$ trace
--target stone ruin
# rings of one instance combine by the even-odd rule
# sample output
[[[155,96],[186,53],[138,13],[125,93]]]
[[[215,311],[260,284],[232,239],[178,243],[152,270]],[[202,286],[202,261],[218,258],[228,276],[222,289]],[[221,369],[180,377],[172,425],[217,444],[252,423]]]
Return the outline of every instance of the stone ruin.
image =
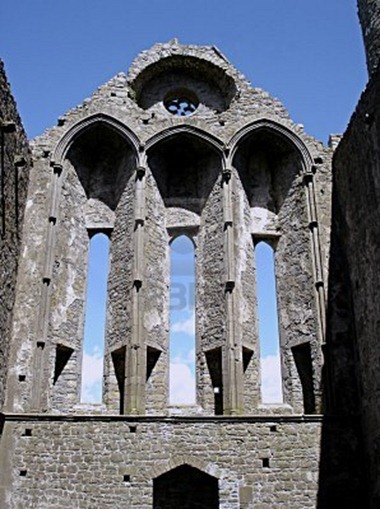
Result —
[[[361,450],[366,424],[358,424],[360,401],[357,372],[352,366],[357,350],[347,335],[342,339],[342,316],[350,315],[342,276],[351,266],[339,249],[351,233],[344,230],[344,212],[335,213],[333,171],[346,157],[333,142],[329,148],[305,133],[302,126],[295,124],[279,101],[249,84],[216,47],[184,46],[175,39],[140,53],[127,74],[118,74],[77,107],[58,119],[58,124],[28,145],[4,76],[2,83],[2,145],[9,157],[2,159],[2,227],[3,297],[1,315],[0,396],[1,413],[0,468],[0,505],[5,509],[122,508],[157,509],[248,509],[343,507],[376,507],[376,488],[366,492],[366,462]],[[184,234],[195,245],[196,404],[173,408],[169,400],[169,372],[170,244]],[[91,239],[100,232],[110,239],[102,405],[83,404],[80,399],[89,248]],[[261,395],[256,249],[263,242],[274,252],[283,402],[266,404]],[[344,322],[347,331],[354,329],[351,319]]]

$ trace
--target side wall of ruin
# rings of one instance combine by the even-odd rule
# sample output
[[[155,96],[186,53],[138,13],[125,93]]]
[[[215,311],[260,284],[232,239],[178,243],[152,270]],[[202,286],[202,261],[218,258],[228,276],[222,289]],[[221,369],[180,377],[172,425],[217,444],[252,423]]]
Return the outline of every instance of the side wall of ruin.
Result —
[[[5,389],[8,367],[9,344],[12,321],[12,316],[15,299],[16,282],[18,267],[18,260],[20,253],[20,243],[30,166],[28,142],[7,79],[3,62],[0,61],[0,195],[0,233],[1,237],[0,244],[0,299],[0,409],[4,401]]]
[[[342,415],[360,414],[365,447],[365,458],[371,503],[370,507],[378,507],[380,502],[380,464],[378,450],[380,439],[380,412],[378,402],[380,387],[379,367],[380,349],[378,334],[380,310],[380,287],[379,283],[380,243],[379,233],[380,211],[380,76],[379,69],[369,83],[352,118],[348,129],[336,151],[334,159],[333,194],[332,262],[330,276],[328,363],[331,394],[330,409]]]
[[[362,27],[364,41],[366,50],[368,71],[371,75],[375,72],[380,56],[380,4],[379,0],[358,0],[358,4],[359,16]]]

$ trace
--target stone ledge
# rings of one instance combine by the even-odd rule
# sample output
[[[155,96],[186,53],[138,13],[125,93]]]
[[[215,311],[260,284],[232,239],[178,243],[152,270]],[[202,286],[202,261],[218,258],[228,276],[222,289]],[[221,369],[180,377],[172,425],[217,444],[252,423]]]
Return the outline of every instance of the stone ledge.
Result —
[[[243,422],[250,423],[270,423],[274,422],[279,423],[321,423],[326,419],[331,419],[335,420],[339,417],[331,416],[325,416],[320,414],[312,415],[255,415],[233,416],[166,416],[110,415],[75,415],[63,414],[59,415],[51,414],[27,413],[0,413],[0,422],[10,421],[23,422],[21,421],[50,422],[58,421],[67,422],[84,422],[88,421],[103,422],[113,422],[113,421],[141,423],[156,423],[162,422],[163,424],[170,423],[239,423]]]

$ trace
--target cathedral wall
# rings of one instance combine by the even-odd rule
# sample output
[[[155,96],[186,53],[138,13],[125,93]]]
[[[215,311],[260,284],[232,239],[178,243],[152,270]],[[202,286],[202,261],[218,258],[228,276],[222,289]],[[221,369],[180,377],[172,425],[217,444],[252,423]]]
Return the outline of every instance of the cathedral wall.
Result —
[[[359,16],[362,27],[363,35],[366,51],[368,72],[372,75],[375,71],[380,57],[380,4],[378,0],[358,0]]]
[[[380,463],[377,449],[380,442],[380,414],[378,402],[380,387],[379,367],[380,349],[378,338],[378,331],[380,311],[380,296],[379,275],[380,253],[379,225],[380,217],[380,155],[379,151],[380,135],[380,74],[377,70],[363,95],[351,120],[349,127],[336,151],[334,159],[333,227],[332,232],[333,253],[330,279],[330,337],[329,350],[332,399],[332,410],[344,413],[360,412],[364,438],[372,507],[378,507],[380,502]]]
[[[74,509],[120,507],[152,508],[154,479],[186,465],[218,480],[220,509],[313,508],[317,505],[321,420],[321,358],[330,219],[330,152],[293,123],[277,100],[251,87],[215,49],[186,47],[173,42],[152,49],[137,77],[118,75],[34,142],[34,168],[28,192],[30,201],[23,236],[26,256],[21,259],[14,320],[7,403],[4,414],[0,471],[6,472],[0,486],[0,501],[5,509],[62,509],[70,498]],[[178,236],[187,235],[195,245],[196,405],[169,405],[170,292],[170,243]],[[90,238],[104,232],[110,240],[102,404],[80,402],[81,377]],[[262,402],[260,374],[255,248],[263,240],[273,250],[280,331],[279,346],[281,351],[284,398],[276,394],[277,402]],[[173,91],[174,80],[161,80],[166,71],[184,75],[183,89]],[[190,115],[174,114],[168,107],[199,108]],[[165,508],[176,507],[172,500]]]
[[[0,409],[4,401],[5,382],[7,374],[7,365],[9,350],[9,342],[13,309],[15,298],[15,291],[18,266],[18,259],[20,251],[20,241],[29,175],[30,164],[28,142],[18,113],[16,104],[11,94],[10,86],[7,80],[3,64],[0,60],[0,132],[1,160],[0,177],[1,181],[0,227],[1,240],[0,245],[0,378]]]
[[[37,506],[41,509],[60,509],[69,503],[72,508],[81,509],[125,507],[143,509],[152,509],[153,479],[183,464],[187,464],[218,479],[220,509],[294,508],[301,509],[315,508],[318,479],[320,428],[320,418],[255,419],[225,420],[212,419],[200,421],[193,419],[108,419],[61,419],[37,418],[5,422],[5,432],[8,446],[13,452],[12,463],[9,467],[8,485],[3,492],[2,508],[7,509],[25,509]]]

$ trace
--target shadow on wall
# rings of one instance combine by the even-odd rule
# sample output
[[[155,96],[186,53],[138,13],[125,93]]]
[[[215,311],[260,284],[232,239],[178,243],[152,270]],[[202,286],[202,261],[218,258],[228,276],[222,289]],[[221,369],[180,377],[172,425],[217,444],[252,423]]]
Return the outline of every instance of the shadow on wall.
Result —
[[[250,207],[262,207],[275,214],[279,213],[284,202],[287,198],[296,176],[301,173],[302,169],[301,159],[298,153],[289,142],[269,129],[263,128],[252,133],[243,140],[234,159],[234,164],[237,169],[247,197]]]
[[[85,131],[69,151],[68,158],[76,169],[80,181],[88,199],[92,198],[100,201],[107,205],[111,210],[115,211],[131,173],[124,169],[133,167],[133,154],[127,142],[118,134],[107,126],[99,123]]]
[[[336,193],[334,188],[333,194],[332,227],[329,278],[329,291],[327,321],[327,337],[324,351],[325,361],[322,377],[325,412],[322,429],[320,461],[318,501],[317,509],[343,508],[348,509],[369,508],[367,484],[365,470],[363,441],[360,418],[357,347],[355,332],[351,285],[347,273],[347,261],[342,250],[342,243],[338,226],[343,220]]]
[[[210,148],[209,144],[192,135],[184,134],[177,134],[152,148],[149,154],[149,165],[166,207],[179,207],[195,213],[201,215],[206,202],[218,178],[220,171],[220,159],[217,153]]]

